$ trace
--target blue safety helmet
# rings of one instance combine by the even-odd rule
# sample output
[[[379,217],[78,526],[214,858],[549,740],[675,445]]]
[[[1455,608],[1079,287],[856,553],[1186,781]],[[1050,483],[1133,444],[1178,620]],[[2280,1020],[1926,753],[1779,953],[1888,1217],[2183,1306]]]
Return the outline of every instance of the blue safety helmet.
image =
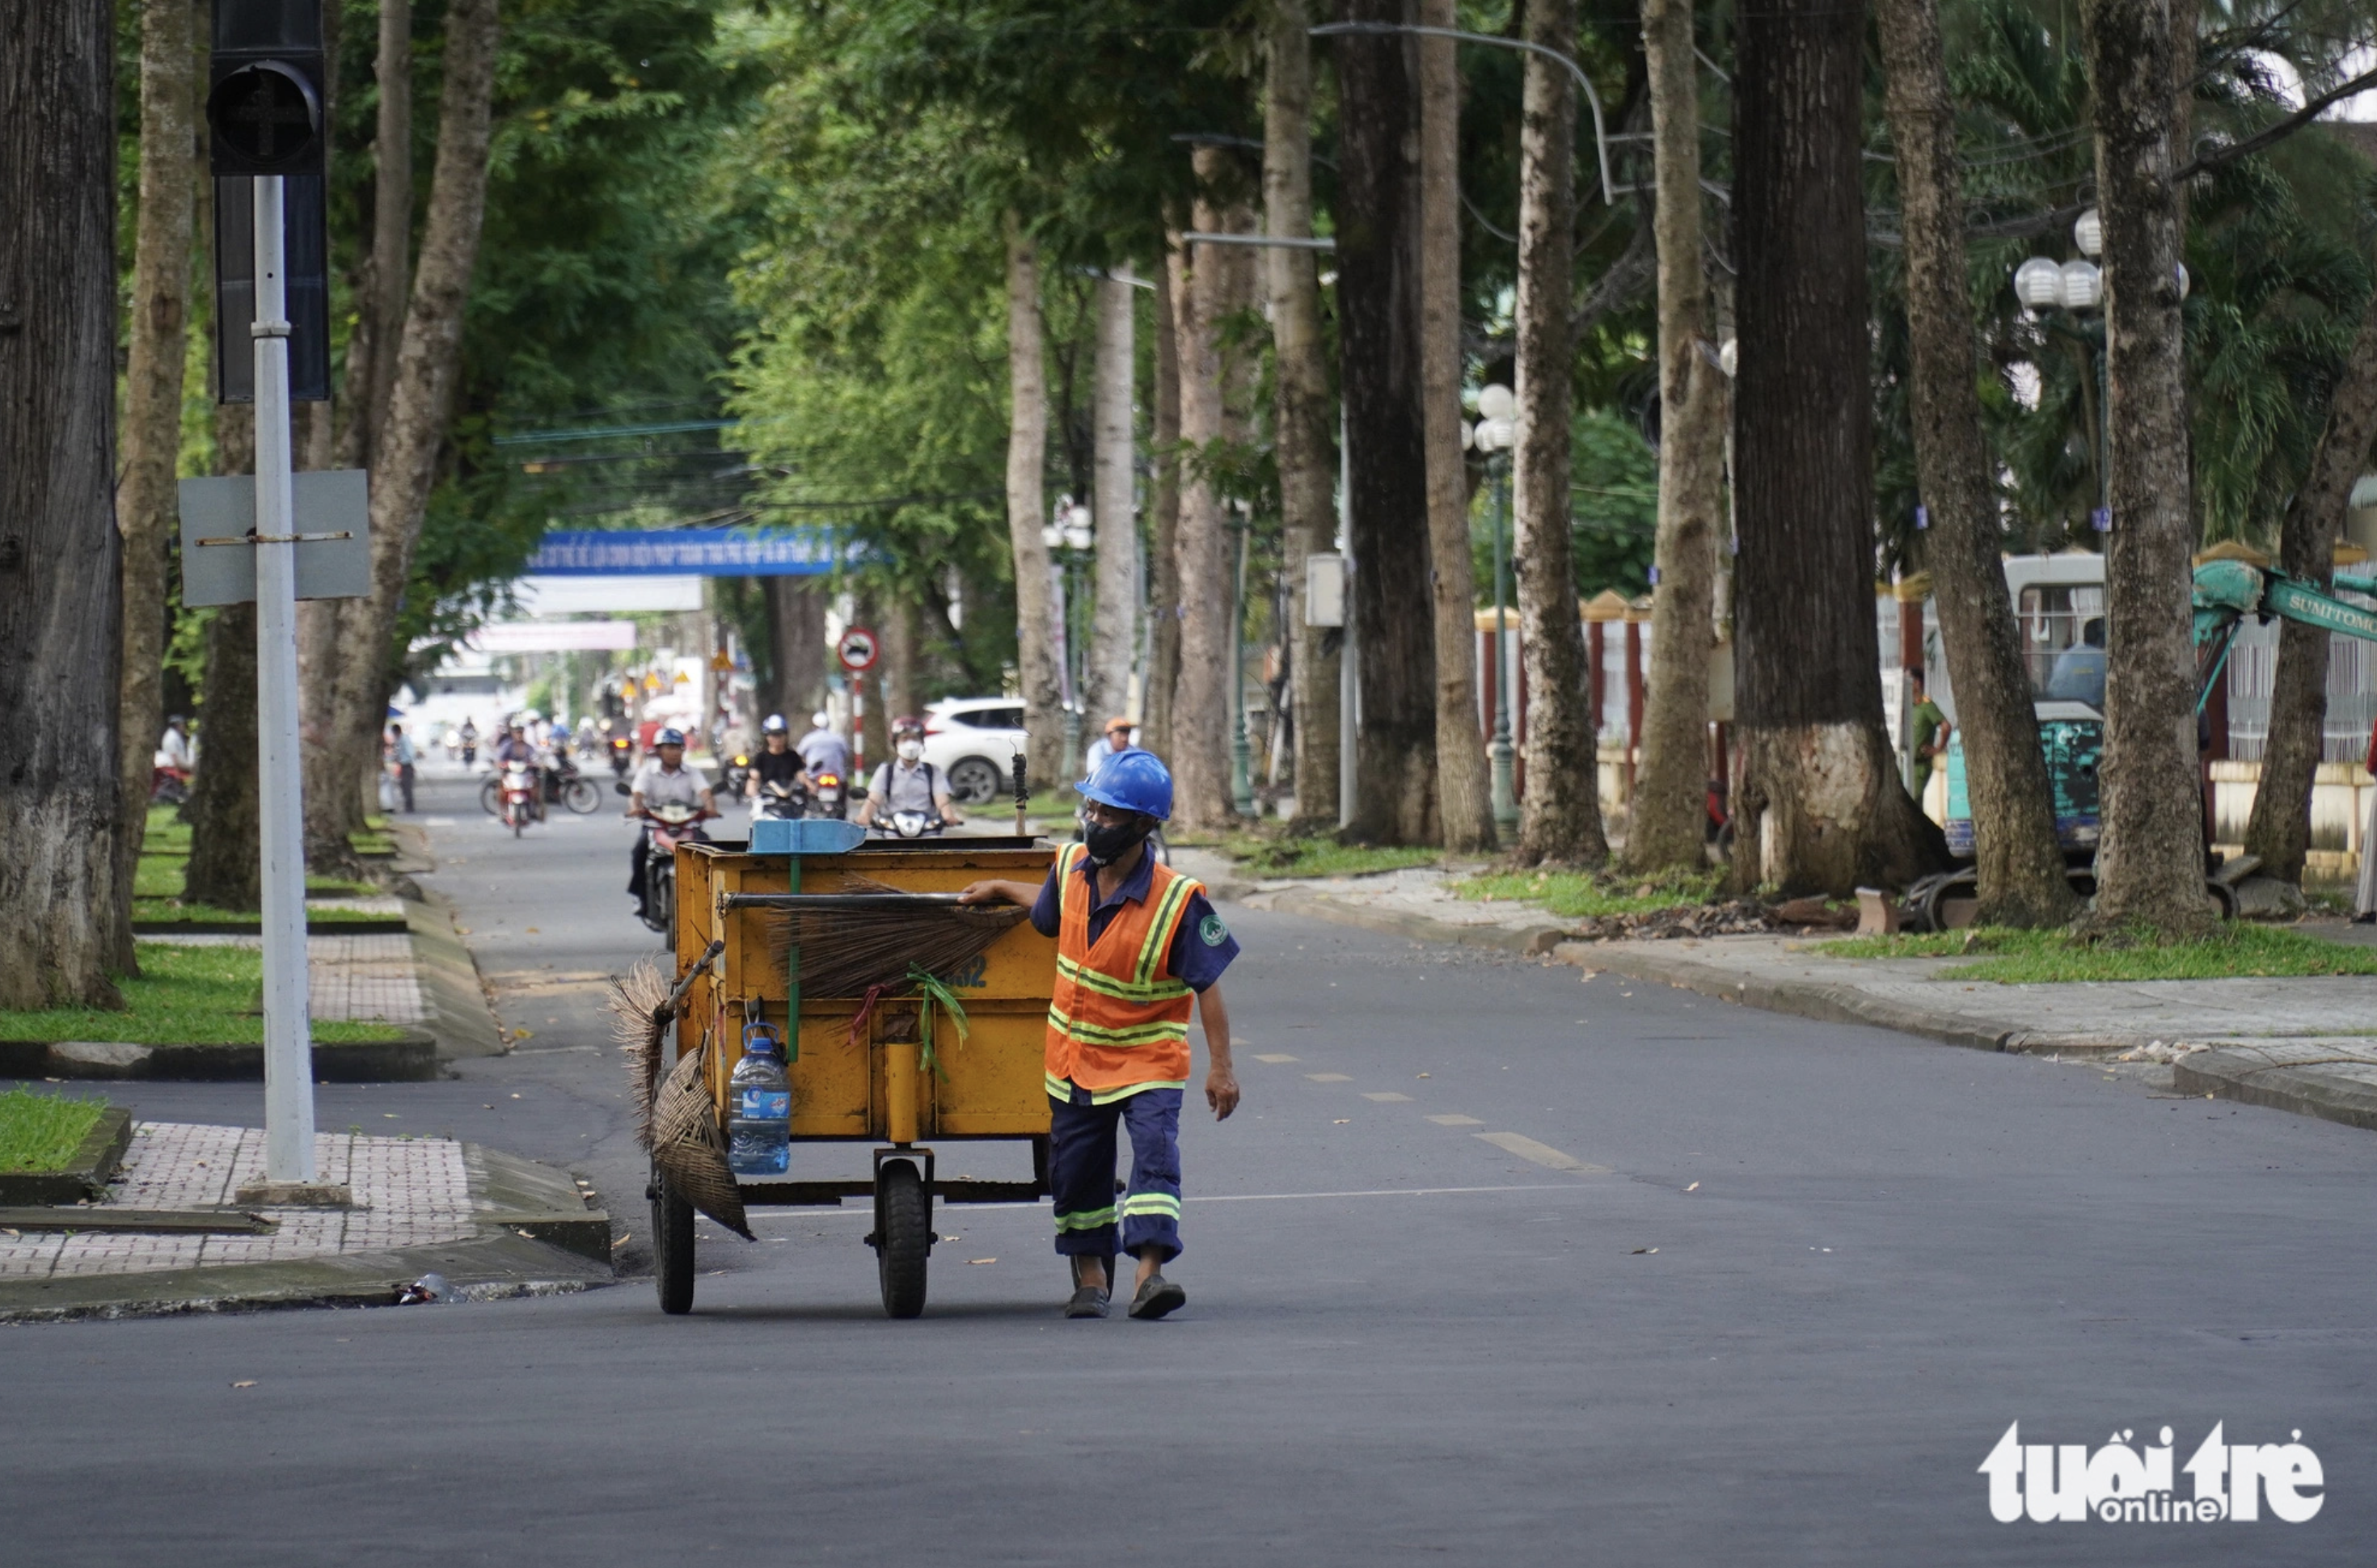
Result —
[[[1089,800],[1167,821],[1173,805],[1173,780],[1164,763],[1153,753],[1134,748],[1112,754],[1100,765],[1092,778],[1076,785],[1077,791]]]
[[[682,731],[673,727],[663,729],[658,731],[654,738],[653,743],[655,748],[672,745],[682,746],[686,744],[686,738]]]

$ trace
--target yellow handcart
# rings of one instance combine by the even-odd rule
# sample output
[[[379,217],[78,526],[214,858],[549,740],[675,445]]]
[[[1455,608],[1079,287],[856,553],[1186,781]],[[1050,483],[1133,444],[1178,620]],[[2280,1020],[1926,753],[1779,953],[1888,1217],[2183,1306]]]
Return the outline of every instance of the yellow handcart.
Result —
[[[676,954],[696,956],[678,983],[674,1059],[704,1051],[701,1071],[723,1126],[731,1078],[750,1025],[770,1025],[785,1044],[793,1144],[873,1144],[870,1174],[843,1180],[735,1179],[745,1206],[838,1206],[847,1199],[871,1200],[883,1308],[894,1318],[916,1317],[924,1308],[936,1203],[1031,1202],[1047,1194],[1049,1112],[1043,1069],[1045,1032],[1054,975],[1054,944],[1015,916],[976,956],[931,977],[963,1006],[963,1030],[912,982],[926,970],[877,964],[884,978],[863,988],[804,962],[803,951],[860,916],[914,911],[923,922],[952,918],[956,891],[980,878],[1039,881],[1054,858],[1048,844],[1022,837],[868,840],[838,854],[754,853],[746,844],[687,843],[677,849]],[[655,1161],[651,1187],[658,1292],[664,1313],[689,1312],[695,1292],[694,1208]],[[1033,1173],[1030,1182],[942,1178],[937,1169],[936,1144],[983,1140],[1029,1141]]]

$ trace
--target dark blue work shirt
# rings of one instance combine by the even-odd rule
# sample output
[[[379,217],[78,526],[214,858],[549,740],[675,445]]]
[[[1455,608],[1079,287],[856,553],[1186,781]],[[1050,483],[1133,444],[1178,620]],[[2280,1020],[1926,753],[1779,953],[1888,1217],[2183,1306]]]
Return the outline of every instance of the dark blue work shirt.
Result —
[[[1166,956],[1170,974],[1200,993],[1216,981],[1240,951],[1202,891],[1191,893]],[[1093,945],[1101,937],[1125,902],[1144,902],[1152,885],[1154,858],[1145,853],[1110,898],[1092,903],[1087,932]],[[1058,866],[1053,866],[1029,918],[1039,933],[1053,938],[1058,935],[1060,918],[1057,886]],[[1095,869],[1084,856],[1077,870],[1092,897],[1095,899]]]

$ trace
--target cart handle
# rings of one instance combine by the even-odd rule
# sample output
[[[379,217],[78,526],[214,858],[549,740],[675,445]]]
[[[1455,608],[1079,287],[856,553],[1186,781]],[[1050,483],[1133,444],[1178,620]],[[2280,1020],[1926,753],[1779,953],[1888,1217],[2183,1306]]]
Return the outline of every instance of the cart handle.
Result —
[[[724,909],[798,909],[813,907],[833,909],[888,909],[961,906],[962,896],[954,893],[892,893],[791,894],[728,894],[723,901]]]

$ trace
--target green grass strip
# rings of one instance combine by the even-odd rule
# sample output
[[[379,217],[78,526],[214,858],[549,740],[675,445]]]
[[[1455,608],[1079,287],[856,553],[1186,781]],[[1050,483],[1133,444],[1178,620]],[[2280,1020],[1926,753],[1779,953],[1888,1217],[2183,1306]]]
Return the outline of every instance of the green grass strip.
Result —
[[[1713,872],[1702,876],[1670,874],[1646,879],[1573,872],[1545,872],[1482,874],[1451,885],[1451,891],[1463,899],[1528,900],[1541,905],[1550,913],[1569,919],[1641,913],[1706,902],[1714,896],[1720,873]]]
[[[1972,956],[1977,961],[1944,968],[1934,979],[2008,984],[2377,974],[2377,950],[2337,944],[2295,931],[2239,921],[2224,925],[2212,936],[2174,943],[2159,942],[2144,932],[2084,938],[2060,931],[2029,931],[1985,927],[1944,932],[1852,938],[1818,944],[1812,951],[1842,958]]]
[[[105,1100],[70,1099],[37,1094],[19,1088],[0,1094],[0,1172],[50,1171],[63,1170],[106,1107]]]
[[[264,1035],[260,1010],[261,953],[254,948],[140,942],[135,948],[142,975],[117,980],[128,1008],[121,1013],[78,1008],[0,1012],[0,1039],[49,1042],[73,1040],[152,1044],[260,1044]],[[315,1021],[311,1038],[321,1043],[353,1043],[403,1039],[408,1030],[380,1022]]]
[[[1243,870],[1262,878],[1357,876],[1441,863],[1442,850],[1423,847],[1373,847],[1343,845],[1326,837],[1262,837],[1248,836],[1226,838],[1220,848]]]

